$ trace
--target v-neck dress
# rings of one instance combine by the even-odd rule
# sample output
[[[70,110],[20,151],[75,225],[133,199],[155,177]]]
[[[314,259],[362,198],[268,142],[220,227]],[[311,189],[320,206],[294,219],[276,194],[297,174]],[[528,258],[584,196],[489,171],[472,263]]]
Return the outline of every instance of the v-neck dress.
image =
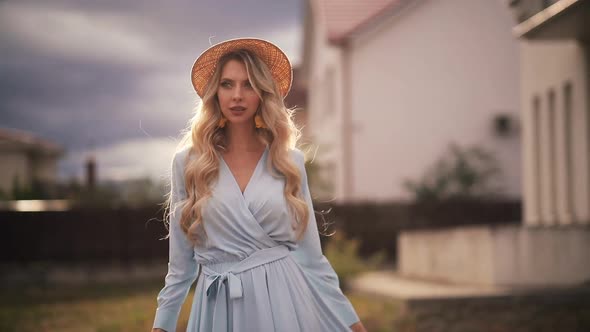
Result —
[[[181,203],[186,197],[183,174],[189,147],[175,153],[172,163],[171,184],[172,188],[168,270],[163,287],[157,297],[158,306],[153,327],[174,332],[181,307],[193,282],[197,279],[187,332],[247,332],[251,331],[320,332],[350,331],[349,326],[359,321],[357,313],[340,289],[337,275],[322,251],[304,164],[304,154],[298,149],[291,150],[291,155],[302,175],[302,194],[309,207],[310,218],[303,238],[298,242],[292,227],[287,203],[283,193],[285,182],[282,177],[273,177],[269,169],[268,145],[257,164],[243,193],[226,162],[221,157],[218,181],[212,185],[212,195],[205,204],[202,211],[207,239],[202,245],[194,246],[189,242],[180,228]]]

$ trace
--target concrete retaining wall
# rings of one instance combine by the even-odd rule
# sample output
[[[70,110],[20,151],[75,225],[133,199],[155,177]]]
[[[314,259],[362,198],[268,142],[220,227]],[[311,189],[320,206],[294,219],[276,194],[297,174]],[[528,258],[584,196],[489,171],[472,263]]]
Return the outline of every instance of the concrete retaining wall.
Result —
[[[398,269],[399,273],[404,276],[455,283],[495,286],[534,287],[573,285],[590,280],[590,227],[583,226],[553,227],[524,227],[513,225],[503,226],[468,226],[439,230],[401,231],[398,243],[398,252],[399,256]]]

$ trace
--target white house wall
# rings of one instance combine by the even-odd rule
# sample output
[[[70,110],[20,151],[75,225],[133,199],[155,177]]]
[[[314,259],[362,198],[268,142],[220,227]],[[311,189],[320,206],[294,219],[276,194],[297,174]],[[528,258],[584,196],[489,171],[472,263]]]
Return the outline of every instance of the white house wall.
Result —
[[[26,187],[30,185],[30,177],[28,163],[26,154],[18,151],[1,151],[0,176],[0,188],[4,193],[8,193],[12,190],[14,178],[17,176],[20,188]]]
[[[52,183],[56,181],[57,167],[57,157],[39,156],[39,157],[31,159],[32,176],[42,181]]]
[[[521,196],[520,135],[504,138],[495,136],[492,129],[492,117],[499,112],[508,112],[515,118],[519,118],[519,56],[518,43],[511,34],[512,21],[508,9],[499,1],[475,1],[471,0],[437,1],[419,1],[404,13],[356,37],[352,47],[351,59],[352,91],[351,95],[353,124],[357,129],[353,132],[352,165],[353,200],[404,200],[410,196],[401,184],[406,179],[418,179],[443,152],[451,141],[464,145],[478,144],[495,152],[505,175],[504,187],[508,196]],[[310,94],[315,97],[317,93],[311,89]]]

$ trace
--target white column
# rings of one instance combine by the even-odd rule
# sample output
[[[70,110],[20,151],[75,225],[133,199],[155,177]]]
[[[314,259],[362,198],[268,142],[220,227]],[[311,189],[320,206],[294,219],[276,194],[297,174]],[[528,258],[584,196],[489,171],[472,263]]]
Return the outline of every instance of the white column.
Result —
[[[522,126],[523,132],[522,136],[523,166],[523,184],[524,188],[523,192],[524,216],[524,224],[531,226],[540,225],[541,221],[541,209],[540,158],[540,120],[541,102],[539,97],[531,94],[522,100],[523,116]]]
[[[555,221],[553,177],[553,160],[555,156],[552,150],[553,145],[552,138],[552,125],[553,127],[552,114],[549,105],[549,95],[547,90],[541,92],[542,99],[540,117],[539,135],[540,149],[540,159],[539,163],[540,171],[540,176],[538,180],[540,183],[541,203],[541,224],[546,225],[552,225]]]
[[[557,126],[556,122],[557,117],[556,96],[555,88],[551,87],[547,92],[548,129],[548,145],[550,158],[548,163],[549,183],[549,211],[548,216],[551,218],[546,221],[550,224],[554,225],[558,224],[557,203],[558,205],[558,194],[557,189],[558,185],[557,164],[559,157],[556,150],[557,146]]]
[[[557,90],[556,111],[556,133],[557,191],[558,200],[557,211],[559,224],[566,225],[573,223],[573,203],[572,199],[573,181],[572,152],[572,121],[571,98],[571,83],[567,80],[563,85],[560,90]]]

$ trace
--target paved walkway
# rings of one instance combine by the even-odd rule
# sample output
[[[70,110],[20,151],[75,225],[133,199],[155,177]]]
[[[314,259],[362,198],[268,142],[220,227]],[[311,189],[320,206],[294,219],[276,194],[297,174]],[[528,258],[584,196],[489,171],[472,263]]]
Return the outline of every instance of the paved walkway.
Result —
[[[449,298],[493,296],[501,296],[510,294],[509,289],[494,287],[483,287],[467,285],[457,285],[440,283],[404,278],[396,274],[395,271],[378,271],[368,272],[360,276],[351,282],[351,289],[355,291],[400,299],[426,299]]]

